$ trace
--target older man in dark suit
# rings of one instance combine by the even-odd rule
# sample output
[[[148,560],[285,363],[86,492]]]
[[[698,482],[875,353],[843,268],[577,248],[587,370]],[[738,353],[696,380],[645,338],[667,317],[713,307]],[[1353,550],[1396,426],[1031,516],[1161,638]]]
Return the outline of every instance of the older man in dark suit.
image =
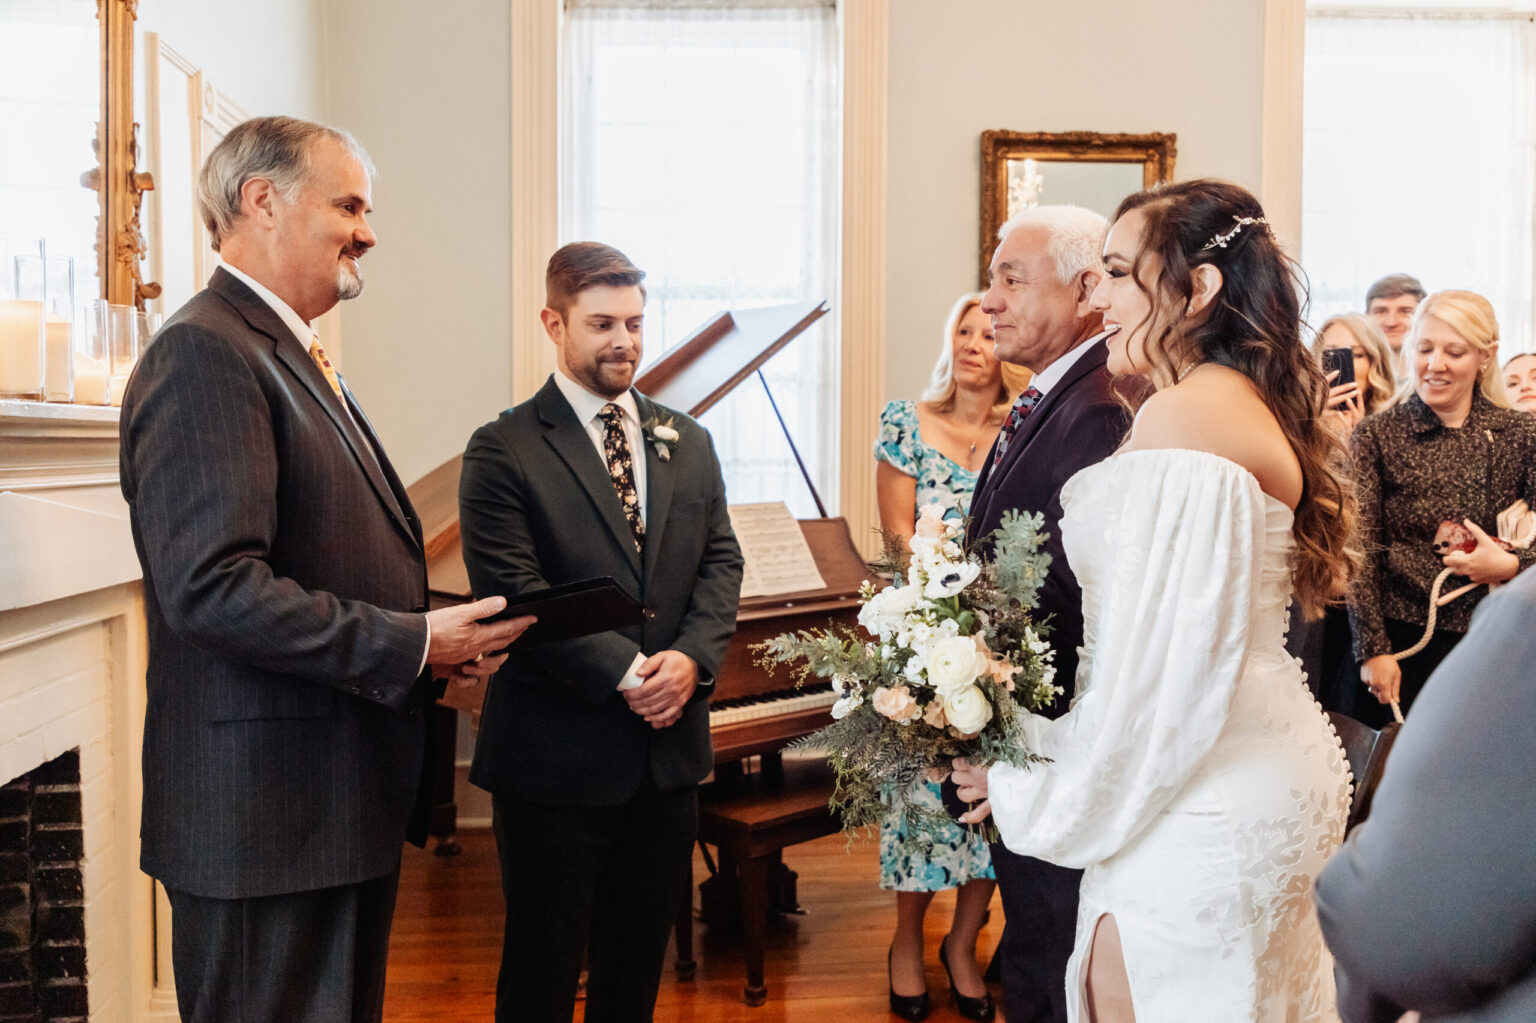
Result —
[[[590,955],[586,1023],[650,1020],[670,928],[683,888],[697,826],[696,786],[713,767],[707,714],[711,684],[735,627],[743,561],[729,521],[721,469],[708,431],[686,415],[656,404],[630,387],[642,351],[643,273],[610,246],[584,241],[563,247],[549,261],[543,325],[558,351],[558,370],[536,395],[475,432],[465,454],[460,496],[464,555],[475,594],[512,596],[547,586],[610,575],[646,608],[642,624],[514,652],[489,687],[470,779],[493,793],[493,817],[508,909],[495,1015],[499,1023],[569,1023],[583,949]]]
[[[530,619],[484,626],[475,621],[505,607],[501,599],[427,613],[421,529],[401,484],[356,400],[326,359],[310,323],[340,300],[361,293],[357,260],[377,241],[369,225],[371,173],[367,156],[349,135],[321,125],[278,116],[239,124],[210,155],[199,182],[203,216],[226,266],[164,326],[135,372],[122,407],[121,480],[143,573],[149,645],[141,866],[167,888],[173,911],[172,955],[181,1017],[202,1023],[379,1021],[402,842],[422,842],[430,783],[426,710],[440,689],[431,676],[464,680],[491,673],[503,658],[476,659],[515,640]]]
[[[1060,537],[1061,489],[1072,474],[1111,455],[1129,429],[1130,418],[1107,369],[1101,317],[1089,307],[1089,297],[1100,278],[1106,219],[1088,210],[1069,206],[1043,206],[1024,211],[1003,226],[990,269],[991,282],[980,305],[992,317],[997,358],[1032,369],[1032,384],[1016,402],[979,477],[970,508],[969,540],[988,537],[1008,509],[1042,513],[1052,562],[1039,598],[1038,617],[1049,617],[1058,682],[1067,692],[1042,713],[1055,718],[1065,711],[1072,692],[1082,637],[1081,592],[1065,556]],[[1005,1011],[1009,1023],[1066,1023],[1065,970],[1073,945],[1080,871],[1013,854],[999,842],[991,847],[1006,922],[1001,948]],[[1141,389],[1133,386],[1128,396],[1140,397]]]

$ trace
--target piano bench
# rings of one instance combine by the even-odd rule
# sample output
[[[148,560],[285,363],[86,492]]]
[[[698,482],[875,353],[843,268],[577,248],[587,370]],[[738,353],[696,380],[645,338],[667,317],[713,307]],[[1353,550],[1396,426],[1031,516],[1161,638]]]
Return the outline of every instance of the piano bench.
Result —
[[[833,793],[833,774],[823,758],[791,760],[780,769],[767,756],[765,771],[723,777],[700,788],[699,842],[718,847],[722,866],[734,862],[740,885],[740,907],[747,981],[742,997],[748,1006],[760,1006],[767,1000],[764,978],[764,946],[770,910],[770,878],[784,848],[835,833],[841,827],[828,806]],[[681,979],[691,979],[694,967],[692,956],[692,879],[690,875],[687,896],[677,922],[677,973]]]

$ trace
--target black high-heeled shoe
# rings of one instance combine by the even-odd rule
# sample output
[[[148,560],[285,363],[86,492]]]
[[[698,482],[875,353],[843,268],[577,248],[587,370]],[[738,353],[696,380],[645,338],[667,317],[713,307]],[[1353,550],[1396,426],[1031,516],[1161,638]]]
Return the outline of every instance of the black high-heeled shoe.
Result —
[[[891,950],[888,949],[888,980],[889,1002],[891,1012],[902,1019],[917,1023],[926,1020],[931,1010],[930,996],[927,990],[917,996],[898,995],[891,980]]]
[[[980,996],[972,997],[961,994],[956,987],[947,954],[947,944],[948,934],[941,940],[939,959],[946,972],[954,1006],[961,1016],[976,1023],[990,1023],[995,1017],[995,1005],[989,991]]]

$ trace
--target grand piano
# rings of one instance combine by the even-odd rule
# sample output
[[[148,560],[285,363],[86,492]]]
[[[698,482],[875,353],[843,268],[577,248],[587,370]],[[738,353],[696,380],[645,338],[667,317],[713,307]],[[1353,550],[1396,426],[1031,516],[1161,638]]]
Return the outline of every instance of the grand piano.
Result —
[[[701,918],[713,926],[739,927],[744,934],[747,982],[742,996],[749,1005],[761,1005],[766,998],[763,949],[768,916],[798,910],[795,873],[782,862],[783,847],[836,831],[827,803],[832,784],[824,762],[784,765],[779,753],[786,744],[829,723],[834,694],[828,685],[796,689],[787,676],[773,677],[756,665],[750,647],[784,631],[826,627],[830,621],[855,622],[859,590],[869,573],[844,519],[828,515],[760,368],[829,310],[816,302],[719,313],[637,379],[636,388],[662,404],[698,418],[756,375],[821,516],[798,522],[825,586],[821,589],[743,598],[738,607],[737,629],[716,678],[710,705],[710,728],[716,766],[714,782],[701,793],[700,842],[711,875],[700,887]],[[457,492],[462,460],[455,457],[409,488],[426,534],[429,588],[434,608],[471,599],[458,531]],[[441,759],[431,830],[440,854],[455,853],[454,757],[458,709],[478,710],[484,690],[458,690],[435,713]],[[677,973],[684,980],[693,977],[691,891],[677,921]],[[717,847],[717,863],[705,843]]]

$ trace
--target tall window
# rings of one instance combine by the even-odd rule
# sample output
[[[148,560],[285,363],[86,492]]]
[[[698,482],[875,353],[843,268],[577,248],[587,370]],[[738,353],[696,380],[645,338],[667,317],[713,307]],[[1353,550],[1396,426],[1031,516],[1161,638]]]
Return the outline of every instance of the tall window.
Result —
[[[1314,9],[1309,13],[1306,38],[1303,221],[1303,263],[1311,279],[1314,323],[1337,311],[1361,311],[1370,282],[1389,272],[1408,272],[1420,278],[1429,291],[1461,287],[1485,294],[1496,308],[1501,324],[1501,356],[1536,348],[1536,25],[1531,14],[1448,13],[1443,7],[1434,13],[1380,7]]]
[[[837,297],[839,138],[836,10],[831,0],[774,3],[670,0],[567,0],[562,89],[562,240],[599,240],[620,248],[647,274],[645,361],[654,361],[717,312]],[[836,505],[837,401],[836,315],[828,315],[793,342],[764,368],[775,398],[829,510]],[[784,499],[800,516],[816,513],[760,383],[747,380],[702,420],[715,437],[732,503]]]

